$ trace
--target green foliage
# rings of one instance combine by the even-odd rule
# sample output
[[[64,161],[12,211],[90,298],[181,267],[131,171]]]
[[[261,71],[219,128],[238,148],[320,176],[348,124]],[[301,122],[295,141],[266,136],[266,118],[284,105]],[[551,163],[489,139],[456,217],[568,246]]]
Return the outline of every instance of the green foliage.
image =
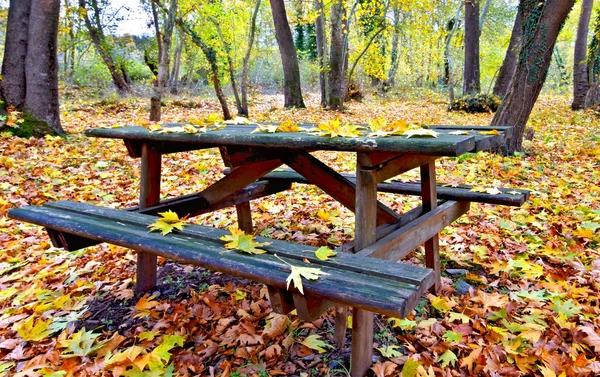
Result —
[[[480,94],[482,93],[474,95],[468,95],[460,98],[456,100],[450,105],[449,110],[452,111],[464,111],[470,113],[495,112],[498,108],[501,102],[499,98],[492,94]]]

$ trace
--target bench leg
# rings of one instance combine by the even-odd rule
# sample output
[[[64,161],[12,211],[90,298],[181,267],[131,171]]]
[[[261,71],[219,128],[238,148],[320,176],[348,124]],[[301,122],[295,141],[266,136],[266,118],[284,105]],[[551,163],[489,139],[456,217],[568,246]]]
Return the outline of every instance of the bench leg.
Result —
[[[437,196],[435,170],[435,161],[420,167],[422,195],[422,203],[423,211],[426,212],[430,211],[437,206]],[[435,272],[435,282],[431,289],[435,294],[441,287],[441,273],[439,247],[439,236],[435,235],[424,243],[425,249],[426,266],[434,270]]]
[[[250,202],[246,202],[236,205],[237,218],[238,224],[238,228],[243,231],[247,234],[252,234],[253,230],[253,224],[252,220]]]
[[[341,306],[337,305],[335,309],[335,322],[334,337],[334,341],[336,345],[339,349],[343,349],[345,344],[346,331],[348,324],[348,306]]]
[[[156,152],[146,144],[142,144],[140,196],[139,208],[142,209],[159,203],[160,199],[161,159],[161,154]],[[137,256],[136,285],[136,292],[140,293],[145,292],[156,286],[157,280],[157,257],[151,254],[139,252]]]
[[[356,201],[355,224],[355,250],[359,251],[370,245],[376,241],[377,207],[377,183],[372,172],[368,168],[368,157],[362,154],[357,154],[357,160]],[[351,371],[352,377],[363,377],[372,365],[373,341],[373,313],[362,309],[353,308],[352,329],[352,338]]]

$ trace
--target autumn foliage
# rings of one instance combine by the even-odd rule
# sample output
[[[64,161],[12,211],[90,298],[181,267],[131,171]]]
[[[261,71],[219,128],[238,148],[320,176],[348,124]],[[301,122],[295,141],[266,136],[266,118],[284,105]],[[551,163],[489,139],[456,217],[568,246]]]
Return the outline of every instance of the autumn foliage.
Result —
[[[144,295],[134,295],[135,253],[106,244],[71,253],[53,248],[43,228],[5,218],[9,208],[64,199],[90,202],[106,206],[128,207],[137,203],[139,161],[128,157],[124,145],[114,140],[85,138],[80,132],[89,127],[135,124],[149,126],[143,101],[130,100],[101,104],[79,100],[65,103],[61,123],[70,135],[65,138],[19,139],[4,132],[0,138],[0,318],[0,371],[12,376],[270,376],[285,375],[330,376],[347,374],[349,351],[333,347],[333,312],[309,324],[271,311],[265,286],[161,260],[160,286]],[[592,112],[571,112],[565,98],[542,98],[529,121],[536,134],[523,153],[510,157],[484,153],[442,159],[438,164],[440,182],[451,185],[467,183],[476,187],[513,187],[533,190],[531,200],[520,208],[473,204],[471,211],[442,233],[443,287],[439,294],[426,296],[407,319],[377,317],[375,335],[377,361],[372,368],[375,376],[572,376],[600,375],[600,156],[598,115]],[[298,184],[292,190],[252,203],[256,235],[333,248],[353,236],[353,215],[321,191]],[[351,104],[344,114],[319,111],[316,98],[308,98],[308,110],[281,110],[276,98],[258,98],[251,112],[258,121],[290,120],[323,124],[374,124],[378,132],[392,132],[406,124],[489,124],[491,114],[448,113],[442,103],[430,101]],[[172,196],[196,192],[223,175],[218,151],[208,150],[164,156],[162,194]],[[219,110],[200,99],[198,108],[184,109],[167,103],[163,121],[191,123]],[[234,208],[186,220],[223,228],[236,225]],[[321,153],[322,160],[342,171],[352,171],[355,165],[349,154]],[[408,211],[418,199],[382,194],[382,200],[399,211]],[[419,250],[408,258],[410,263],[423,264],[423,254]],[[232,232],[231,242],[242,240]],[[172,218],[167,228],[179,223]]]

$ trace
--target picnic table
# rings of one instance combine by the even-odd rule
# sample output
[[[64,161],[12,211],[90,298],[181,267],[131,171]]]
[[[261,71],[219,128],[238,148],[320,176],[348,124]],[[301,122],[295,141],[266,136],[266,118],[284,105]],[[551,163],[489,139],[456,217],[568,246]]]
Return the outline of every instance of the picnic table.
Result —
[[[440,286],[439,232],[467,211],[472,201],[499,204],[520,205],[529,197],[525,190],[504,190],[496,195],[472,191],[470,187],[441,187],[436,184],[435,161],[442,156],[456,157],[466,153],[500,148],[511,135],[511,127],[501,127],[494,132],[466,127],[431,126],[438,132],[437,137],[416,138],[403,136],[374,138],[367,135],[349,138],[320,136],[304,132],[253,132],[258,125],[232,125],[203,132],[181,132],[181,125],[168,125],[157,132],[142,127],[100,128],[86,130],[86,135],[93,137],[122,139],[130,155],[141,159],[140,192],[139,206],[124,211],[71,202],[59,202],[10,210],[9,217],[45,226],[54,244],[72,250],[106,241],[138,251],[136,288],[140,293],[156,285],[157,255],[266,283],[273,309],[286,314],[295,308],[302,319],[313,319],[332,306],[336,306],[336,343],[342,344],[345,336],[347,307],[352,305],[352,376],[363,376],[372,364],[373,312],[394,316],[408,315],[426,290],[437,290]],[[222,230],[192,225],[180,233],[163,236],[147,232],[146,228],[160,211],[172,210],[181,216],[193,216],[236,205],[239,228],[250,233],[253,227],[249,201],[289,189],[292,182],[315,185],[355,214],[355,239],[343,249],[348,251],[324,262],[306,253],[307,247],[283,241],[272,241],[265,255],[248,256],[237,253],[223,253]],[[198,193],[160,200],[161,155],[207,148],[219,148],[227,169],[224,177]],[[285,280],[289,271],[282,258],[297,264],[321,267],[328,275],[306,283],[303,295],[293,288],[287,289]],[[342,174],[325,164],[311,153],[317,151],[338,151],[356,153],[356,174]],[[398,213],[376,199],[379,191],[421,196],[421,205],[403,214]],[[397,262],[422,244],[425,246],[425,267]],[[411,183],[386,181],[413,169],[419,169],[420,181]],[[292,170],[276,171],[285,164]]]

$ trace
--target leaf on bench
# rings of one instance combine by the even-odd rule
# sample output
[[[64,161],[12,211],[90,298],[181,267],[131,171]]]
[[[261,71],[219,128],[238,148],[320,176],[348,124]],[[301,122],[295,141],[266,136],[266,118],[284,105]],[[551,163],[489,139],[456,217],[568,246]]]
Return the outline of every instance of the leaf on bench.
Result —
[[[416,137],[430,137],[437,138],[439,134],[435,131],[430,129],[418,128],[419,129],[414,129],[408,130],[403,133],[404,136],[407,136],[407,138]]]
[[[244,233],[244,231],[234,227],[230,227],[228,228],[232,235],[226,235],[219,238],[224,241],[228,241],[230,243],[225,244],[225,248],[238,250],[253,255],[266,253],[266,251],[258,248],[258,247],[265,246],[269,244],[268,242],[262,243],[255,242],[252,235],[248,235]]]
[[[331,257],[335,256],[337,253],[334,251],[325,246],[321,247],[315,251],[315,256],[320,260],[324,260],[322,261],[328,260],[330,256]]]
[[[369,124],[370,131],[372,131],[367,135],[370,137],[383,137],[397,135],[402,135],[408,128],[407,124],[405,120],[397,120],[392,122],[388,124],[383,116],[378,118],[373,119]]]
[[[486,193],[492,195],[498,195],[503,193],[495,187],[487,188],[480,186],[475,186],[477,187],[473,187],[470,191],[473,192],[477,192]]]
[[[163,236],[169,234],[175,229],[182,231],[185,224],[184,219],[179,219],[179,216],[173,211],[169,210],[169,211],[159,213],[161,218],[149,225],[150,231],[160,231]]]

